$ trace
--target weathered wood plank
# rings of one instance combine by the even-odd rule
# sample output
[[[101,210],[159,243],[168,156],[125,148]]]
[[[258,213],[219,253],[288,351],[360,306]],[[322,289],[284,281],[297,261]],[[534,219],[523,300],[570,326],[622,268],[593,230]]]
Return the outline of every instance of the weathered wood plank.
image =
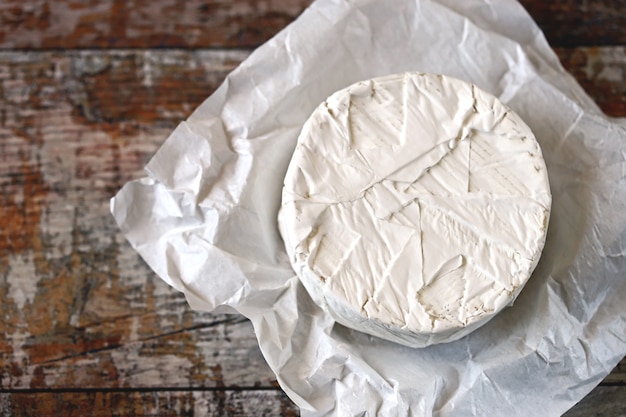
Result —
[[[621,417],[626,416],[626,386],[600,386],[595,389],[581,401],[562,416],[564,417]]]
[[[184,298],[157,279],[123,240],[108,212],[108,199],[125,182],[140,175],[143,165],[181,119],[185,118],[249,52],[243,51],[135,51],[84,51],[16,53],[0,53],[0,221],[0,310],[6,320],[0,321],[0,389],[69,388],[113,388],[264,387],[275,386],[274,377],[261,358],[250,324],[240,317],[190,312]],[[559,49],[561,60],[605,110],[617,116],[626,116],[624,101],[626,55],[624,47]],[[626,384],[626,360],[606,380],[614,384]],[[219,396],[204,400],[208,407],[220,401],[226,406],[236,400]],[[66,404],[85,404],[80,395],[98,395],[94,393],[57,393],[53,395],[79,395]],[[130,398],[135,394],[118,391],[104,394]],[[24,393],[0,397],[5,405]],[[63,410],[58,396],[47,406]],[[160,397],[159,391],[149,392],[159,401],[179,401]],[[102,403],[111,404],[111,397]]]
[[[0,47],[14,49],[71,48],[181,48],[248,47],[260,45],[297,17],[312,0],[282,0],[266,1],[244,0],[227,1],[215,0],[208,1],[194,0],[162,0],[146,2],[135,1],[104,0],[96,2],[78,2],[70,0],[9,0],[0,3]]]
[[[194,54],[163,53],[156,57],[137,53],[99,54],[0,54],[0,143],[0,273],[1,320],[0,365],[1,386],[14,388],[83,386],[100,387],[168,385],[172,386],[273,385],[274,377],[261,358],[251,326],[240,317],[192,313],[181,295],[173,292],[153,274],[123,240],[108,210],[108,200],[127,180],[141,175],[141,168],[175,125],[210,94],[225,74],[245,56],[246,52]],[[118,114],[116,106],[138,97],[139,101]]]
[[[626,357],[621,360],[608,376],[604,379],[603,384],[606,385],[617,385],[626,386]],[[626,402],[626,395],[624,398]]]
[[[552,1],[530,0],[519,0],[542,29],[552,46],[567,47],[621,45],[626,44],[626,0],[586,0],[582,2],[578,0],[562,0]]]
[[[93,417],[138,415],[145,416],[178,416],[249,417],[299,416],[299,410],[281,390],[180,390],[172,391],[165,388],[161,390],[149,390],[68,392],[69,391],[8,393],[0,394],[0,416],[46,417]],[[582,401],[565,413],[563,417],[620,417],[626,415],[626,404],[623,400],[626,396],[626,387],[613,386],[598,388]]]
[[[614,47],[592,47],[568,49],[564,48],[556,48],[556,52],[564,67],[571,73],[602,109],[608,115],[619,117],[626,117],[626,46],[616,46]]]
[[[160,0],[149,2],[128,2],[116,0],[103,0],[96,3],[65,0],[8,0],[0,3],[0,48],[8,49],[93,48],[183,48],[252,47],[263,43],[294,19],[310,4],[312,0],[276,0],[270,1],[236,0],[230,1],[212,0],[208,1]],[[626,3],[622,0],[589,0],[582,3],[575,0],[548,2],[540,0],[521,0],[523,4],[542,29],[553,46],[617,45],[626,43]]]
[[[3,372],[0,388],[10,388],[35,389],[73,387],[98,389],[128,387],[158,388],[162,386],[182,388],[205,387],[270,387],[275,385],[275,377],[266,364],[260,352],[250,323],[241,316],[193,313],[183,304],[171,313],[187,316],[181,321],[172,320],[173,331],[164,331],[150,323],[167,321],[167,311],[136,316],[129,320],[125,317],[106,324],[91,332],[89,328],[72,329],[70,334],[57,331],[50,334],[21,338],[11,335],[8,341],[13,350]],[[139,337],[135,332],[141,329],[149,329],[154,333]],[[183,327],[188,323],[192,323],[190,328]],[[117,326],[114,330],[106,327]]]
[[[0,394],[0,417],[14,416],[29,417],[94,417],[137,416],[174,417],[182,416],[245,417],[296,417],[300,412],[280,389],[266,390],[225,390],[203,391],[182,390],[172,391],[165,388],[161,390],[142,391],[140,390],[120,391],[58,392],[32,392]]]

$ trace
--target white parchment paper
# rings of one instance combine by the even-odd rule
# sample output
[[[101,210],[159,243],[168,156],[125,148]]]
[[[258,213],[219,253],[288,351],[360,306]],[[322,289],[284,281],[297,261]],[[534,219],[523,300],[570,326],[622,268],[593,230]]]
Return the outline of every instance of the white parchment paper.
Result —
[[[193,309],[238,311],[251,319],[262,351],[283,389],[301,407],[302,415],[523,416],[560,416],[602,380],[626,353],[626,121],[607,118],[562,67],[535,24],[515,0],[318,0],[287,28],[257,50],[225,79],[223,85],[174,131],[146,167],[148,177],[127,184],[111,202],[112,212],[127,239],[161,278],[185,294]],[[441,73],[472,82],[509,104],[533,130],[543,150],[551,182],[553,205],[547,242],[540,264],[516,302],[481,329],[458,341],[422,349],[407,348],[338,326],[312,302],[290,268],[276,224],[283,178],[301,126],[315,107],[331,93],[358,80],[405,71]]]

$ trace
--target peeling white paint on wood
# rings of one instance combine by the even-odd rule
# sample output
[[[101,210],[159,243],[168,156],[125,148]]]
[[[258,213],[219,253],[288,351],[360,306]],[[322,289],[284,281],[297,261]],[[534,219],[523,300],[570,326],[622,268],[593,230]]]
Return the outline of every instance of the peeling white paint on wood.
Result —
[[[37,285],[40,279],[36,273],[32,253],[24,253],[26,254],[9,255],[9,272],[7,277],[7,281],[9,289],[9,296],[16,305],[19,310],[23,310],[25,304],[33,304],[37,290]]]

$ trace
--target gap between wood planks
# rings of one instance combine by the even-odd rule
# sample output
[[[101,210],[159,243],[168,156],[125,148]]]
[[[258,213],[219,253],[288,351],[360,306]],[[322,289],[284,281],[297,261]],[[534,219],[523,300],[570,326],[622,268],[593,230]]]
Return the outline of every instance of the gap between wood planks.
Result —
[[[135,340],[133,340],[122,343],[111,344],[101,348],[96,348],[44,361],[32,363],[32,365],[44,365],[93,354],[116,349],[121,348],[130,343],[141,343],[171,336],[191,331],[214,327],[224,324],[237,324],[245,322],[248,320],[244,316],[232,315],[232,317],[207,323],[198,324],[193,326],[182,328],[167,332]],[[47,392],[47,390],[43,390],[43,392]]]

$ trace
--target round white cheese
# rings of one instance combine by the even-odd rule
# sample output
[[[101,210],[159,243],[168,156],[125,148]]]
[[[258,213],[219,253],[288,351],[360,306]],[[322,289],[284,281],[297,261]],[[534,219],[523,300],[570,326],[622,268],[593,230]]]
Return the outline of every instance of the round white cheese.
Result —
[[[499,100],[469,83],[441,75],[406,73],[359,82],[332,95],[315,110],[304,126],[286,174],[278,222],[292,266],[313,299],[343,325],[415,348],[455,340],[478,328],[515,299],[536,266],[545,241],[551,201],[547,172],[539,146],[529,127]]]

